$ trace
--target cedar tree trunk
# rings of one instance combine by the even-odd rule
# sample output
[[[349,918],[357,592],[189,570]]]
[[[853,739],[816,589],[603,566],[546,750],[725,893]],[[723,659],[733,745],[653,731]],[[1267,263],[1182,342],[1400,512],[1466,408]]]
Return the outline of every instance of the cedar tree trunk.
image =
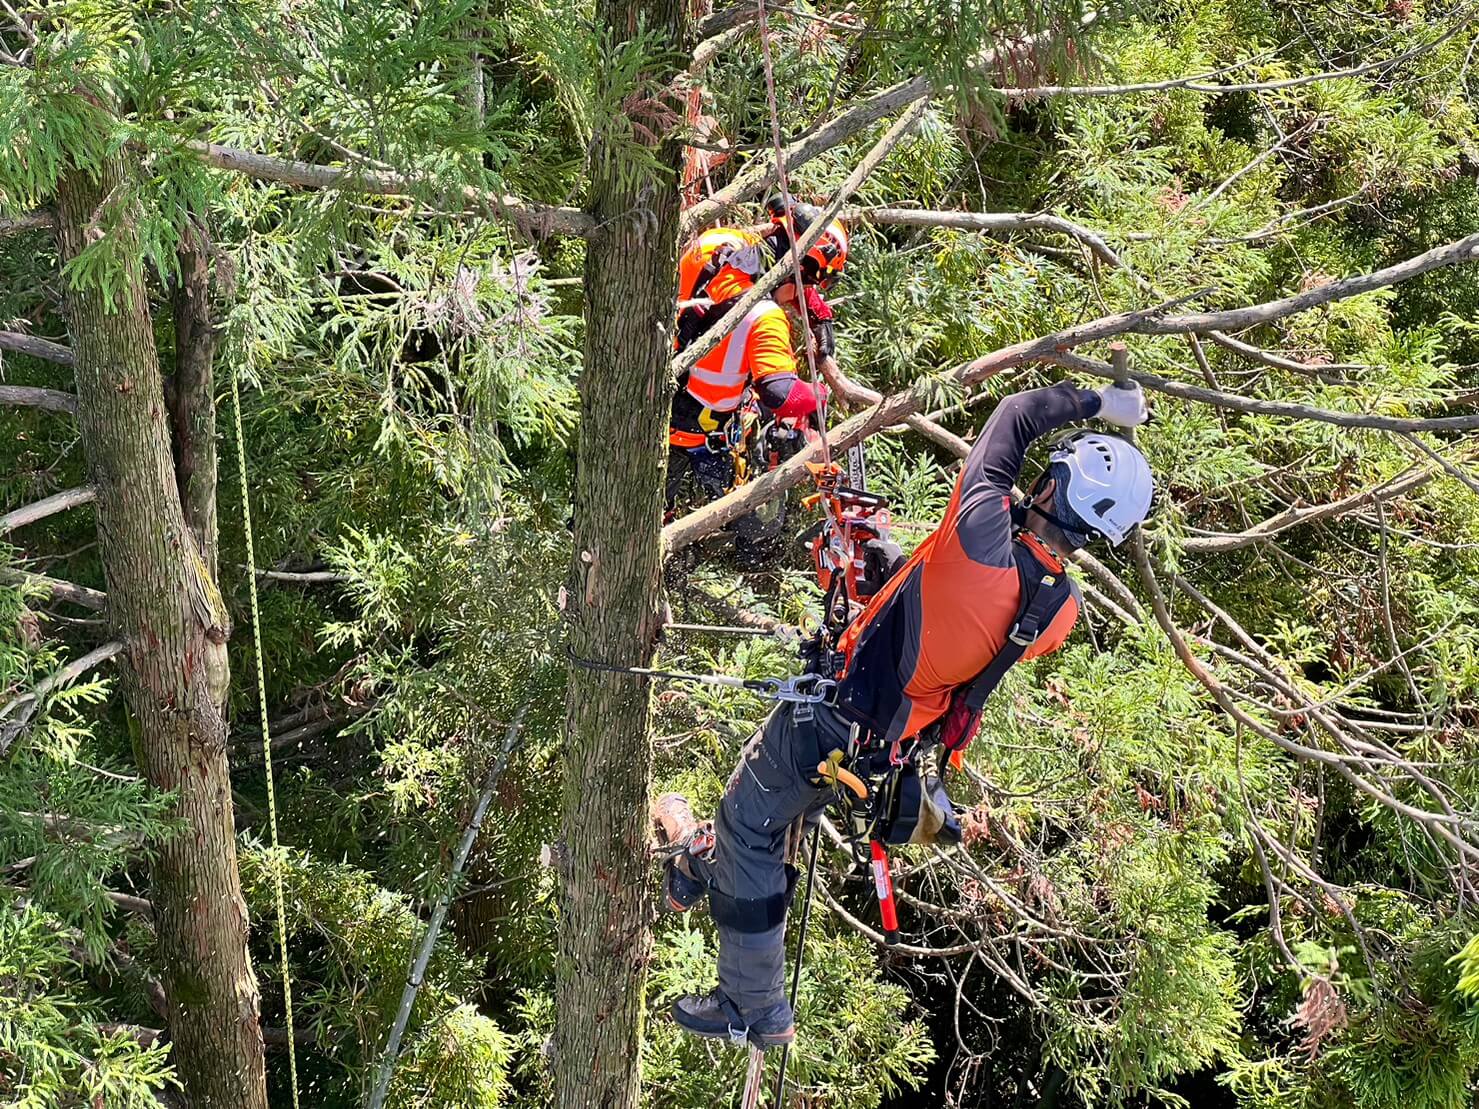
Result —
[[[96,509],[112,633],[126,645],[120,670],[138,764],[153,787],[178,793],[174,814],[184,828],[156,845],[152,892],[174,1063],[193,1109],[266,1109],[263,1045],[259,1024],[259,996],[247,949],[248,918],[239,883],[223,709],[229,675],[225,608],[184,515],[171,454],[169,423],[139,253],[125,220],[107,233],[123,236],[124,271],[112,303],[96,283],[66,290],[64,308],[75,354],[78,420],[91,481],[97,490]],[[117,157],[105,162],[96,179],[75,171],[58,189],[58,233],[63,263],[75,258],[93,235],[101,206],[122,179],[123,165]]]
[[[568,597],[571,647],[577,656],[623,667],[647,664],[660,628],[661,523],[671,390],[669,365],[676,294],[679,143],[659,139],[664,175],[658,180],[616,154],[594,157],[591,210],[600,228],[588,244],[585,266],[586,330],[574,513],[574,554]],[[567,702],[561,910],[557,971],[556,1104],[562,1108],[634,1109],[638,1102],[643,1001],[656,901],[648,855],[651,691],[645,679],[572,667]],[[597,23],[616,41],[632,38],[639,24],[666,31],[672,47],[681,47],[686,0],[597,0]],[[656,102],[621,92],[630,112],[654,111]],[[670,66],[652,76],[667,82],[675,70]]]

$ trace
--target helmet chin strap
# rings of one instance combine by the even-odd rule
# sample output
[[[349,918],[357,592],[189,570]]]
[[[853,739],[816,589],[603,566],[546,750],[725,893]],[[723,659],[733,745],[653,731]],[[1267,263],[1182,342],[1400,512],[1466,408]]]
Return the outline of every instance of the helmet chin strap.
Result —
[[[1025,507],[1021,526],[1025,526],[1025,513],[1035,513],[1054,525],[1063,535],[1071,541],[1075,536],[1084,535],[1085,543],[1078,545],[1083,546],[1091,539],[1100,534],[1093,531],[1086,533],[1062,520],[1062,519],[1033,502],[1028,502]]]

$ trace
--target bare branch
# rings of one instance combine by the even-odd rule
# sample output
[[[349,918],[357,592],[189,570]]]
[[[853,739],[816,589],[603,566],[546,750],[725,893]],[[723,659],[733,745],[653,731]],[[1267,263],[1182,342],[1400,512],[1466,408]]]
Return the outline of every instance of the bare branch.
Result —
[[[1184,399],[1249,413],[1323,422],[1344,427],[1403,432],[1479,429],[1479,416],[1412,418],[1340,412],[1292,402],[1270,401],[1221,392],[1137,371],[1130,371],[1129,376],[1146,388]],[[1043,360],[1082,372],[1115,380],[1118,375],[1108,363],[1064,351],[1047,356]]]
[[[64,414],[76,414],[76,399],[72,394],[57,390],[35,387],[0,384],[0,406],[21,407],[33,407]]]
[[[1479,260],[1479,234],[1474,234],[1383,269],[1330,282],[1291,297],[1232,310],[1163,317],[1145,321],[1132,330],[1148,334],[1174,334],[1184,332],[1239,331],[1312,308],[1402,282],[1439,268]]]
[[[1431,482],[1442,471],[1440,466],[1410,469],[1396,477],[1367,490],[1329,503],[1289,508],[1241,532],[1191,537],[1180,542],[1183,551],[1198,553],[1217,553],[1244,548],[1300,525],[1337,517],[1368,505],[1407,494]]]
[[[351,576],[345,573],[334,571],[290,571],[257,569],[257,576],[266,580],[303,585],[343,583],[349,581]]]
[[[307,188],[338,189],[375,195],[407,196],[426,184],[395,172],[325,166],[244,151],[212,143],[189,141],[184,148],[211,166],[244,174],[249,177]],[[524,200],[513,195],[488,192],[465,186],[460,191],[462,201],[471,208],[510,220],[529,236],[547,235],[555,232],[584,237],[594,233],[595,223],[587,213],[577,208],[547,205]]]
[[[48,210],[42,210],[21,215],[17,217],[0,218],[0,237],[31,230],[55,228],[55,214]]]
[[[1215,344],[1252,361],[1271,367],[1314,377],[1327,383],[1336,383],[1341,379],[1337,376],[1340,372],[1369,370],[1369,366],[1358,364],[1321,364],[1301,362],[1254,346],[1219,331],[1211,331],[1206,334]]]
[[[1165,309],[1163,305],[1135,312],[1115,314],[1009,346],[953,368],[935,377],[925,378],[829,430],[830,448],[839,452],[921,410],[934,397],[937,384],[973,385],[1017,366],[1046,360],[1055,352],[1129,331],[1135,324]],[[725,524],[810,478],[809,464],[820,458],[820,444],[812,443],[779,466],[742,487],[663,527],[665,550],[669,555],[721,529]]]
[[[71,602],[96,611],[102,611],[106,606],[106,594],[101,591],[59,579],[15,569],[0,568],[0,581],[16,584],[30,584],[47,589],[53,598]]]
[[[68,366],[74,365],[74,353],[66,346],[41,338],[10,331],[0,331],[0,349],[30,356]]]
[[[81,486],[52,495],[34,503],[15,510],[0,517],[0,536],[4,534],[71,508],[90,503],[96,498],[96,490],[91,486]]]

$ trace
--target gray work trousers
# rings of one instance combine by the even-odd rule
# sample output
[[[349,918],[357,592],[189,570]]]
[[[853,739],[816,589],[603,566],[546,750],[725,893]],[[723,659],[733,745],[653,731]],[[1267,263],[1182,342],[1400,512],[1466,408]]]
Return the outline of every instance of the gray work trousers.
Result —
[[[811,721],[795,721],[796,704],[781,703],[745,747],[714,819],[715,849],[712,861],[693,860],[694,875],[707,887],[720,945],[718,972],[720,990],[745,1014],[771,1006],[785,999],[785,919],[797,872],[787,861],[789,836],[816,822],[833,796],[831,788],[813,786],[818,764],[834,749],[845,749],[850,727],[825,706],[815,705]]]

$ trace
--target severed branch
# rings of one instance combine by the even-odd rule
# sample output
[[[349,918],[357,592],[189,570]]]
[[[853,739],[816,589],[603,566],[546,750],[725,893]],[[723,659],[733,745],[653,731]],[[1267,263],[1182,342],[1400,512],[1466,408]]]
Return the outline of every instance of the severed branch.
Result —
[[[56,225],[55,214],[49,210],[41,210],[14,217],[0,218],[0,238],[30,230],[51,229]]]
[[[21,354],[67,366],[74,365],[74,354],[67,346],[45,339],[13,331],[0,331],[0,350]]]
[[[183,147],[206,164],[256,179],[314,189],[337,189],[374,195],[408,196],[436,185],[431,180],[419,180],[393,171],[325,166],[245,151],[213,143],[189,141]],[[463,203],[471,209],[511,220],[527,237],[543,237],[555,232],[588,238],[597,229],[594,219],[581,209],[531,202],[512,195],[495,193],[466,186],[458,190]]]
[[[1161,317],[1143,322],[1131,330],[1146,334],[1166,335],[1186,332],[1203,333],[1215,330],[1239,331],[1325,304],[1396,284],[1440,268],[1479,260],[1479,234],[1474,234],[1382,269],[1329,282],[1291,297],[1231,310]]]
[[[91,503],[96,498],[96,490],[91,486],[82,486],[58,493],[0,516],[0,536],[4,534],[71,508]]]
[[[529,705],[527,701],[519,710],[507,730],[500,752],[487,773],[472,814],[459,842],[444,888],[433,908],[424,936],[411,965],[402,995],[381,1059],[373,1094],[368,1103],[369,1109],[379,1109],[384,1103],[399,1054],[400,1043],[450,902],[453,889],[473,846],[495,789],[518,742]]]
[[[958,385],[972,385],[1020,365],[1046,360],[1054,352],[1130,331],[1134,324],[1162,310],[1164,305],[1135,312],[1116,314],[1006,347],[931,378],[924,378],[828,431],[832,450],[841,451],[925,408],[935,394],[935,385],[942,380]],[[725,524],[810,478],[809,465],[820,457],[820,443],[812,443],[775,469],[662,528],[665,552],[669,555],[721,529]]]
[[[76,414],[76,399],[72,394],[57,390],[35,387],[0,384],[0,407],[32,407],[64,414]]]
[[[1252,345],[1219,331],[1211,331],[1206,334],[1214,343],[1251,361],[1275,368],[1311,376],[1328,384],[1339,383],[1339,373],[1367,370],[1371,367],[1361,364],[1339,363],[1320,364],[1303,362],[1274,353]]]

